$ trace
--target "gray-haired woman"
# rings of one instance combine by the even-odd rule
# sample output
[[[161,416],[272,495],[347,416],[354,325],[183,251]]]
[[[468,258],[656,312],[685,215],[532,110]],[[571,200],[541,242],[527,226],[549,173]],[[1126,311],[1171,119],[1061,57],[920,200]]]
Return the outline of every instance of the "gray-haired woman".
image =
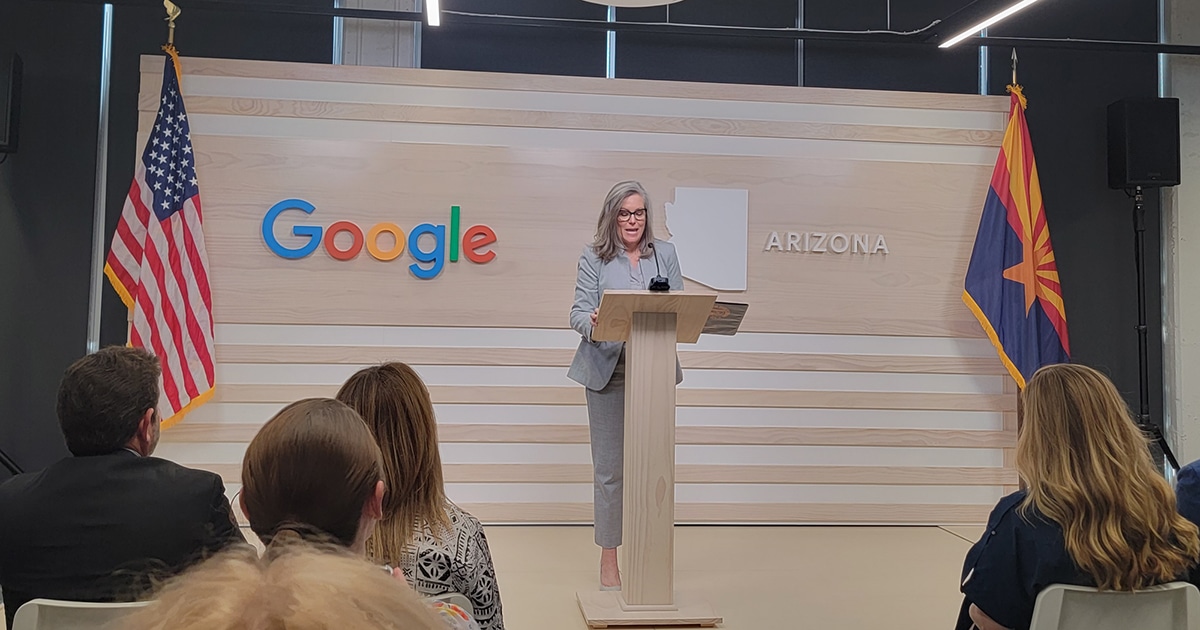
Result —
[[[619,590],[621,584],[616,551],[622,540],[624,411],[624,384],[625,362],[623,342],[598,342],[591,339],[601,297],[606,289],[647,289],[659,270],[667,277],[671,290],[683,290],[683,282],[676,251],[671,243],[655,239],[651,224],[651,200],[640,183],[629,181],[616,184],[608,194],[599,217],[594,242],[584,247],[579,261],[574,303],[570,315],[571,326],[582,336],[567,376],[585,386],[594,473],[594,511],[595,541],[601,547],[600,582],[601,590]],[[677,368],[677,383],[682,380],[682,372]]]

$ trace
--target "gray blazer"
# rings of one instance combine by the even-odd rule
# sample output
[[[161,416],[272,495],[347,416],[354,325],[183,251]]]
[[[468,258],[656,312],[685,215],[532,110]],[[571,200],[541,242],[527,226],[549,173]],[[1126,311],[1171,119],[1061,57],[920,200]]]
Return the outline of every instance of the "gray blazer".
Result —
[[[581,334],[581,340],[566,376],[594,391],[602,390],[610,380],[624,347],[624,342],[596,342],[591,340],[592,328],[590,315],[599,306],[601,296],[605,290],[647,289],[652,278],[656,275],[655,255],[658,259],[658,268],[668,280],[672,291],[683,290],[683,281],[676,251],[672,243],[655,239],[653,256],[641,259],[635,271],[626,255],[620,255],[606,263],[600,260],[590,245],[585,246],[579,260],[574,302],[570,314],[570,325]],[[682,371],[677,362],[677,384],[682,381]]]

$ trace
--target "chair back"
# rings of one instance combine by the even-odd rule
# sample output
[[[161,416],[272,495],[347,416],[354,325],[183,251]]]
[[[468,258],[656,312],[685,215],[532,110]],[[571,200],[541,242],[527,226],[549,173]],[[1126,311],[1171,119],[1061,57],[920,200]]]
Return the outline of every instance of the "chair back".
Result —
[[[1194,585],[1183,582],[1173,582],[1139,591],[1129,592],[1100,591],[1095,588],[1071,585],[1054,584],[1041,591],[1036,600],[1030,630],[1127,630],[1133,628],[1140,630],[1200,630],[1200,591]]]
[[[34,599],[21,606],[16,612],[12,630],[99,630],[109,623],[125,616],[148,604],[148,602],[116,603],[96,603],[43,599]]]

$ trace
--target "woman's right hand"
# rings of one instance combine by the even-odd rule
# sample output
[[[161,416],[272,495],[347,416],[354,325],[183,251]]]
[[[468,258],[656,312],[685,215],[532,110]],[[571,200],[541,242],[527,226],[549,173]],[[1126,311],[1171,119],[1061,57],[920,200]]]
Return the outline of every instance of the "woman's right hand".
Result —
[[[385,566],[384,569],[390,573],[393,579],[397,581],[403,585],[407,587],[408,585],[403,573],[402,569],[395,567]]]
[[[598,311],[598,307],[591,312],[590,318],[591,324],[593,328],[596,326],[597,322]]]

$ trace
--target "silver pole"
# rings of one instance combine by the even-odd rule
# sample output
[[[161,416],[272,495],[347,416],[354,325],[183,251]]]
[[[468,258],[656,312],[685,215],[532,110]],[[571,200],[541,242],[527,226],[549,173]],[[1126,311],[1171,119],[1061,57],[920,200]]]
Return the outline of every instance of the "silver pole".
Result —
[[[1164,440],[1169,440],[1169,447],[1177,453],[1180,449],[1179,434],[1169,401],[1174,391],[1171,366],[1166,363],[1172,352],[1163,352],[1162,359],[1164,398],[1162,428]],[[1164,188],[1159,200],[1161,237],[1164,241],[1170,238],[1169,224],[1172,212],[1178,212],[1178,199],[1175,188]],[[1166,97],[1173,91],[1170,86],[1170,61],[1168,55],[1160,53],[1157,57],[1157,88],[1159,98]],[[1170,295],[1171,244],[1165,242],[1160,252],[1160,293],[1165,297]],[[1170,39],[1170,6],[1167,0],[1158,0],[1158,43],[1168,43]],[[1163,345],[1175,343],[1169,335],[1169,322],[1173,321],[1172,307],[1179,307],[1167,298],[1160,302],[1160,321],[1164,323],[1161,333]],[[1168,482],[1174,485],[1176,472],[1164,455],[1159,464]]]
[[[422,68],[422,44],[423,22],[419,20],[413,23],[414,27],[413,48],[413,62],[412,67],[417,68]],[[420,11],[423,1],[419,0],[416,5]]]
[[[336,15],[333,19],[332,61],[332,64],[339,65],[343,64],[344,31],[344,18]],[[334,8],[342,8],[342,0],[334,0],[333,4]]]
[[[980,95],[988,95],[989,85],[989,50],[987,46],[980,46],[979,51],[979,82],[978,89]],[[987,29],[983,29],[980,36],[987,37]]]
[[[89,310],[86,351],[92,353],[99,349],[104,264],[106,247],[104,240],[106,223],[105,214],[107,187],[107,171],[109,112],[113,22],[113,5],[105,3],[103,12],[98,134],[96,156],[96,175],[94,195],[91,281],[89,297]]]
[[[804,39],[797,39],[796,45],[797,47],[797,86],[801,87],[805,86],[805,79],[804,64],[805,60],[804,49]],[[805,5],[804,0],[798,0],[797,5],[798,11],[796,25],[797,29],[804,29],[804,19]]]
[[[616,33],[616,32],[608,29],[606,43],[606,78],[611,79],[615,78]],[[607,21],[611,23],[616,21],[616,7],[610,5],[607,9]]]
[[[1168,55],[1162,53],[1157,54],[1158,92],[1159,97],[1166,97],[1169,93],[1168,87],[1169,75],[1169,60]],[[1166,0],[1158,0],[1158,43],[1169,43],[1169,8]]]

